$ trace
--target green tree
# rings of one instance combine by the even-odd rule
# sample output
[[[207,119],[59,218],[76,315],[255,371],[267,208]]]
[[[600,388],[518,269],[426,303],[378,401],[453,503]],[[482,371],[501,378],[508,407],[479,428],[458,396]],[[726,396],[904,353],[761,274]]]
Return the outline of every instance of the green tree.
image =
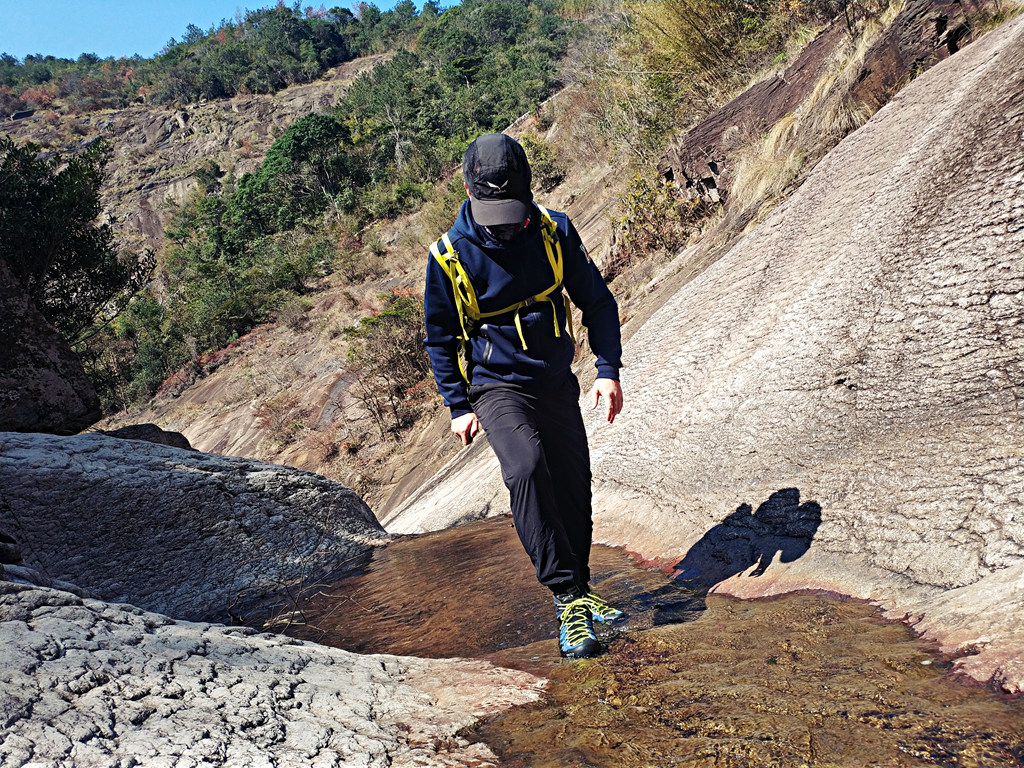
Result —
[[[343,148],[349,138],[348,128],[331,116],[313,113],[297,121],[272,145],[259,169],[251,174],[243,175],[227,206],[226,214],[233,236],[241,240],[290,229],[303,219],[319,214],[334,204],[336,195],[358,175]]]
[[[101,207],[99,195],[110,148],[99,141],[78,157],[41,159],[38,147],[30,143],[19,147],[10,137],[0,136],[0,256],[11,268],[45,317],[72,342],[102,313],[113,314],[147,281],[153,265],[150,254],[119,257],[110,223],[100,223]]]

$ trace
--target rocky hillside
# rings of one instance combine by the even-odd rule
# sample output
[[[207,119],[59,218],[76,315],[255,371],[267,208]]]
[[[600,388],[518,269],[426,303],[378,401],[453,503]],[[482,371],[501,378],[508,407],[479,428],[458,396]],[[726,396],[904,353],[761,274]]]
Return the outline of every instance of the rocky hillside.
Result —
[[[283,463],[321,473],[358,490],[378,514],[385,515],[455,453],[439,401],[427,384],[408,405],[419,414],[415,424],[396,440],[384,434],[366,409],[356,374],[345,365],[350,344],[344,332],[380,306],[379,296],[420,291],[425,247],[451,220],[438,189],[438,200],[418,215],[382,225],[363,239],[375,243],[356,270],[339,269],[279,324],[262,327],[225,351],[204,358],[199,381],[190,370],[170,382],[146,408],[110,418],[100,426],[113,427],[135,422],[154,422],[185,434],[198,449]],[[842,19],[821,31],[802,51],[675,142],[661,164],[662,173],[694,199],[700,199],[725,220],[698,239],[684,257],[652,283],[661,265],[645,259],[626,267],[613,287],[620,301],[627,336],[639,329],[661,303],[725,252],[732,242],[794,191],[817,160],[918,73],[967,46],[977,34],[971,18],[985,3],[893,4],[884,17],[863,25],[853,37]],[[531,133],[562,149],[568,172],[563,182],[541,196],[545,205],[570,212],[597,263],[605,264],[614,240],[609,220],[631,174],[600,157],[581,157],[574,138],[574,93],[572,89],[549,102],[542,125],[530,118],[517,123],[512,133]],[[584,378],[592,374],[586,363],[579,367]],[[352,279],[357,272],[371,279]]]
[[[212,162],[236,177],[256,169],[273,141],[299,117],[331,107],[354,79],[383,59],[378,55],[347,62],[314,83],[292,86],[271,95],[251,95],[191,104],[179,110],[138,105],[124,109],[62,115],[59,109],[0,124],[0,131],[18,139],[33,141],[52,151],[69,154],[102,136],[115,147],[104,192],[104,206],[117,223],[119,233],[127,247],[162,250],[164,230],[170,219],[171,206],[181,203],[196,184],[195,172]]]
[[[1024,483],[1020,462],[1021,431],[1020,350],[1024,341],[1021,206],[1023,99],[1018,78],[1024,49],[1024,19],[1017,18],[919,76],[869,121],[830,151],[786,202],[693,277],[693,263],[706,263],[714,237],[683,252],[649,286],[667,298],[645,323],[634,325],[625,349],[626,409],[613,427],[590,419],[596,494],[595,537],[638,553],[699,585],[751,598],[796,589],[824,590],[873,600],[938,642],[965,674],[1017,692],[1023,688],[1019,580],[1024,570],[1024,534],[1018,514]],[[382,523],[395,533],[436,528],[501,507],[505,494],[493,457],[477,446],[450,463]]]
[[[619,286],[626,324],[625,410],[614,426],[588,419],[596,487],[596,538],[635,553],[694,588],[756,598],[794,590],[823,590],[870,600],[936,642],[958,671],[1006,692],[1023,690],[1020,580],[1023,576],[1020,350],[1024,341],[1021,207],[1024,17],[971,41],[947,34],[954,2],[902,5],[859,50],[833,28],[822,31],[816,55],[770,75],[786,84],[760,91],[791,102],[764,137],[742,147],[728,143],[747,108],[733,101],[705,127],[716,166],[686,170],[684,152],[662,164],[681,187],[726,201],[719,218],[669,263],[631,264]],[[371,431],[344,366],[340,328],[370,310],[374,290],[407,290],[420,281],[421,233],[435,226],[429,211],[380,232],[395,269],[353,290],[338,277],[312,300],[313,311],[243,338],[192,386],[169,389],[149,407],[163,426],[180,426],[196,446],[251,456],[234,458],[94,434],[71,437],[0,432],[0,763],[91,766],[115,764],[494,765],[496,758],[460,730],[490,711],[538,698],[540,680],[483,663],[356,655],[207,621],[287,621],[296,595],[325,579],[357,570],[371,549],[398,533],[438,528],[505,509],[505,490],[483,439],[459,453],[442,443],[445,415],[421,420],[402,446],[381,440],[373,481],[391,472],[376,517],[352,491],[308,472],[253,460],[258,453],[358,475],[367,470],[363,442]],[[600,254],[618,173],[599,162],[577,166],[548,202],[569,209]],[[881,76],[877,114],[836,111],[887,57],[899,59],[916,44],[946,49],[929,71],[905,70],[909,83],[889,102],[893,83]],[[151,132],[180,130],[178,145],[198,119],[171,116]],[[812,145],[820,162],[796,163],[798,150]]]

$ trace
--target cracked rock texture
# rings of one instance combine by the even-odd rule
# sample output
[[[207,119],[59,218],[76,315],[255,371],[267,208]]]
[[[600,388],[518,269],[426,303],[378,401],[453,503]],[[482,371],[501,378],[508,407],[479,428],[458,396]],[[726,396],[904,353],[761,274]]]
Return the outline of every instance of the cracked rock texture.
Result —
[[[668,565],[714,589],[752,597],[812,587],[873,600],[938,642],[964,672],[1018,692],[1023,686],[1024,545],[1021,380],[1024,213],[1023,90],[1024,18],[1017,18],[922,74],[820,162],[793,196],[703,273],[685,285],[628,340],[622,376],[627,408],[612,427],[589,415],[595,487],[595,538]],[[382,523],[394,532],[431,529],[508,504],[494,459],[479,449],[448,466]]]
[[[101,416],[99,399],[77,356],[57,330],[45,319],[25,292],[4,261],[0,258],[0,430],[70,434],[77,432],[96,422]]]
[[[90,768],[102,766],[235,766],[239,768],[357,766],[489,766],[497,761],[484,745],[470,744],[456,734],[480,717],[512,705],[537,700],[544,682],[526,673],[497,668],[485,662],[360,655],[242,628],[178,621],[126,605],[116,605],[44,588],[0,582],[0,765]]]
[[[387,538],[368,507],[351,490],[314,474],[282,466],[94,434],[65,437],[36,434],[0,433],[0,529],[19,546],[24,565],[56,580],[74,583],[93,595],[112,602],[125,602],[180,618],[212,621],[255,620],[289,605],[290,596],[324,578],[357,570]]]

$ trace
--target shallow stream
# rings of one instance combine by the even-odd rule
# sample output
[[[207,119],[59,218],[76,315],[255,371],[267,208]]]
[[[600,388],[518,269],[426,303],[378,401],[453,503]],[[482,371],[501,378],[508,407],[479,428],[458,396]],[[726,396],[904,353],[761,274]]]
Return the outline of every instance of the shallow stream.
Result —
[[[512,710],[476,727],[468,736],[486,742],[507,766],[1016,766],[1022,764],[1022,703],[950,678],[949,665],[902,625],[882,620],[870,605],[805,594],[760,601],[742,601],[698,593],[675,584],[660,572],[641,568],[623,552],[596,545],[592,558],[593,583],[602,596],[630,613],[625,627],[603,637],[609,649],[598,659],[572,662],[559,659],[551,595],[539,585],[508,518],[493,518],[436,533],[401,538],[380,551],[365,573],[322,587],[303,603],[288,634],[349,650],[435,657],[479,657],[551,678],[547,700]]]

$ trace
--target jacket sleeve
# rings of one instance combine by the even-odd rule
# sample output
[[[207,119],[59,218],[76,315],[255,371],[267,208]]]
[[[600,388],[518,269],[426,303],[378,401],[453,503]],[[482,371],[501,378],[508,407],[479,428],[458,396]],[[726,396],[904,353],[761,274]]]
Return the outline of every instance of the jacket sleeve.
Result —
[[[580,237],[571,221],[566,217],[567,231],[563,241],[564,285],[571,300],[582,312],[582,323],[588,330],[590,347],[595,354],[598,378],[618,379],[621,366],[621,336],[617,303],[599,271],[588,255]]]
[[[459,364],[459,354],[461,326],[456,308],[452,286],[449,279],[433,256],[429,254],[424,299],[426,334],[425,343],[438,389],[453,419],[473,411],[468,399],[468,388],[462,376]]]

